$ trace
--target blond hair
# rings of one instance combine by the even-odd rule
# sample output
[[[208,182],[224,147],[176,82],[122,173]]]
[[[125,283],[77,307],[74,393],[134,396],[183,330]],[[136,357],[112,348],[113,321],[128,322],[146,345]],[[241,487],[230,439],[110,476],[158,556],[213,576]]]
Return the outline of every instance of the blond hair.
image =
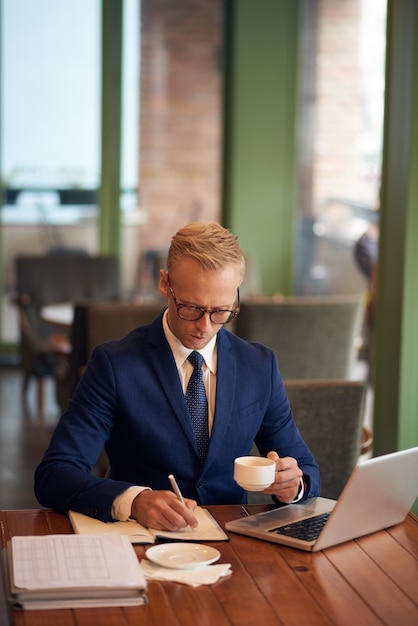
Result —
[[[212,270],[220,269],[230,264],[234,264],[239,268],[242,280],[245,272],[245,259],[237,237],[228,230],[217,223],[190,223],[182,228],[172,237],[167,259],[167,270],[170,272],[176,262],[185,258],[190,258],[199,262],[205,269]]]

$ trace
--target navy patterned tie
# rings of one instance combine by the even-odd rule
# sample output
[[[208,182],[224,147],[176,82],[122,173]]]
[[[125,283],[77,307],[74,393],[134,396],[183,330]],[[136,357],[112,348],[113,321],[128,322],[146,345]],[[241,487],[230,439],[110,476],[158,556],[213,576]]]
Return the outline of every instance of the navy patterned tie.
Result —
[[[203,463],[206,457],[209,441],[208,418],[208,405],[203,380],[202,366],[204,358],[198,352],[194,351],[187,357],[194,368],[186,390],[186,400],[188,405],[192,423],[194,429],[201,461]]]

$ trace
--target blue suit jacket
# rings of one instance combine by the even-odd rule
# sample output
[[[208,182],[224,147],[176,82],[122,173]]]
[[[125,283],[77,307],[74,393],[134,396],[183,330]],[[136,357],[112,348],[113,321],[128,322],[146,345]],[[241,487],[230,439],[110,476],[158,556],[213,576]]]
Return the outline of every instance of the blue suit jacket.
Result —
[[[297,459],[308,483],[306,497],[319,495],[320,481],[318,469],[294,422],[274,353],[264,345],[247,343],[222,328],[218,334],[217,379],[215,415],[207,458],[202,467],[200,461],[186,402],[172,353],[164,335],[161,316],[150,325],[137,328],[123,339],[102,344],[94,350],[85,372],[53,435],[48,449],[35,474],[35,493],[41,504],[65,513],[70,508],[106,521],[110,519],[113,499],[131,485],[147,485],[154,489],[170,489],[168,474],[174,473],[184,496],[196,499],[201,505],[246,502],[246,493],[233,481],[233,463],[235,457],[248,454],[255,440],[262,455],[274,449],[281,456],[291,456]],[[108,454],[112,471],[109,479],[96,478],[90,472],[104,446]]]

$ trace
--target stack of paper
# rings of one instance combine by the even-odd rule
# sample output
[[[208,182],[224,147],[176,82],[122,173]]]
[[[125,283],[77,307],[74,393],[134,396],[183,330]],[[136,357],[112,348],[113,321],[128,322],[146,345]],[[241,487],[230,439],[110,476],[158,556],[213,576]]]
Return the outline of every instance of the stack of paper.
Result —
[[[27,609],[42,609],[140,605],[146,602],[146,581],[133,547],[126,536],[115,534],[107,535],[71,535],[17,536],[12,538],[4,552],[6,573],[11,601],[15,607]]]

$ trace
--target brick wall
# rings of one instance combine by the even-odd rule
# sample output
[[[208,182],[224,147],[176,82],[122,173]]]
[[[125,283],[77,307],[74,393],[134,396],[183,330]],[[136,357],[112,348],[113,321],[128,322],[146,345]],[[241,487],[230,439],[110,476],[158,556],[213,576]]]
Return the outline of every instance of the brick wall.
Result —
[[[358,141],[362,128],[362,79],[359,60],[359,47],[361,7],[361,0],[322,0],[319,4],[318,48],[316,58],[317,83],[316,88],[316,131],[317,141],[314,159],[314,197],[322,203],[329,197],[353,198],[359,194],[357,183],[362,178],[359,169],[359,150]]]
[[[141,231],[141,250],[167,248],[170,238],[181,226],[190,221],[218,221],[220,213],[220,189],[222,89],[221,54],[223,34],[223,0],[142,0],[142,21],[140,136],[140,205],[147,215],[147,221]]]

